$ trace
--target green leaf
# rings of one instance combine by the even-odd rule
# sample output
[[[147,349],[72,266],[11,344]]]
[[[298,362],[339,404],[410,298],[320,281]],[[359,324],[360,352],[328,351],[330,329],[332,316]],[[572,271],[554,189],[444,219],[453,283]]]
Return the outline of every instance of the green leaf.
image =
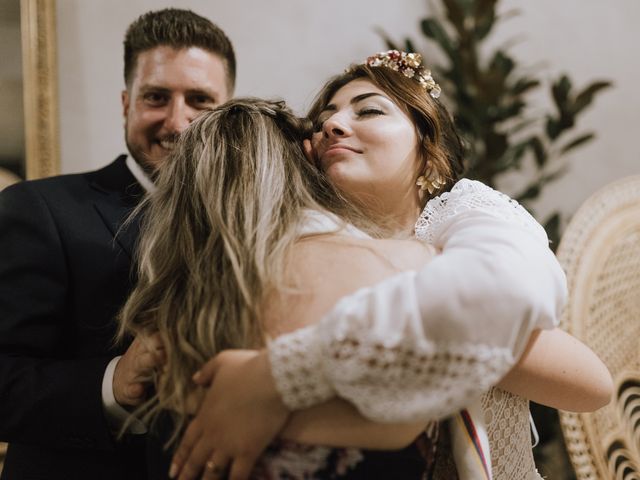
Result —
[[[560,218],[560,214],[559,212],[555,212],[549,217],[548,217],[543,226],[544,226],[545,230],[549,227],[553,227],[556,226],[556,228],[559,224]]]
[[[488,113],[490,113],[489,118],[496,122],[501,122],[511,118],[519,116],[525,106],[524,102],[518,100],[497,108],[491,107]]]
[[[519,122],[513,126],[509,128],[508,133],[511,135],[517,133],[538,122],[538,119],[534,118],[528,118],[530,119],[525,119]]]
[[[613,85],[612,83],[607,81],[598,81],[600,82],[595,82],[590,85],[577,95],[573,105],[572,111],[575,115],[581,111],[590,104],[591,104],[594,97],[598,92]]]
[[[515,65],[514,60],[501,50],[497,50],[490,62],[489,66],[490,70],[498,70],[503,77],[508,76],[513,69]]]
[[[514,168],[520,168],[521,164],[521,160],[524,154],[529,146],[529,140],[521,142],[512,147],[510,147],[507,153],[512,158],[510,163],[514,165]]]
[[[507,150],[508,146],[507,137],[503,134],[494,131],[492,132],[487,132],[484,138],[486,151],[485,152],[486,157],[490,159],[498,159],[502,157]]]
[[[595,138],[595,133],[588,133],[583,135],[582,135],[575,138],[562,147],[560,153],[562,155],[579,146],[590,141]]]
[[[567,111],[567,106],[569,94],[571,87],[571,82],[566,75],[562,75],[559,80],[555,82],[552,86],[552,95],[555,103],[558,108],[559,112],[563,112]]]
[[[550,248],[555,252],[556,249],[560,240],[560,230],[561,216],[559,212],[554,212],[551,216],[547,218],[543,225],[544,228],[550,241]]]
[[[545,164],[547,160],[547,153],[541,140],[537,137],[531,137],[529,144],[532,151],[533,151],[536,164],[541,169]]]
[[[517,195],[515,199],[520,203],[524,201],[534,199],[538,197],[540,193],[541,188],[539,184],[533,183],[528,186],[521,194]]]
[[[511,90],[512,95],[520,95],[530,90],[539,86],[541,82],[538,79],[520,78],[514,85]]]
[[[557,119],[548,115],[545,127],[547,135],[552,141],[558,138],[558,137],[563,131],[562,127]]]
[[[556,141],[564,132],[569,130],[575,126],[575,116],[568,114],[561,114],[560,118],[555,118],[549,123],[549,118],[548,116],[547,130],[548,134],[551,131],[554,135],[549,137],[551,141]]]
[[[565,164],[556,170],[552,172],[546,174],[541,177],[539,182],[541,186],[545,185],[554,181],[565,175],[568,172],[569,166]]]
[[[410,38],[406,38],[405,43],[405,50],[403,51],[410,52],[417,52],[417,50],[414,45],[411,39]]]

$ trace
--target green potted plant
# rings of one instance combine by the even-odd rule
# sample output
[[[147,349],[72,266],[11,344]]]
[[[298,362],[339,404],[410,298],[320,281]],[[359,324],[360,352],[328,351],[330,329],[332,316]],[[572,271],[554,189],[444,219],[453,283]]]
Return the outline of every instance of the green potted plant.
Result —
[[[483,55],[486,39],[500,21],[497,12],[498,0],[440,0],[443,14],[420,19],[420,27],[427,40],[439,48],[447,61],[441,65],[429,63],[445,93],[441,98],[450,107],[468,150],[466,176],[496,187],[503,175],[516,172],[521,175],[524,186],[520,191],[507,192],[531,211],[531,205],[547,185],[566,173],[568,167],[566,154],[592,140],[596,135],[592,132],[576,132],[577,119],[601,91],[612,84],[608,81],[595,81],[580,90],[574,89],[568,76],[563,74],[549,86],[554,110],[541,114],[533,113],[530,108],[529,93],[543,86],[543,82],[530,73],[524,73],[517,61],[503,45]],[[542,221],[554,248],[559,240],[561,221],[560,214],[555,212]],[[381,30],[380,33],[389,48],[417,52],[414,43],[408,38],[400,46]]]

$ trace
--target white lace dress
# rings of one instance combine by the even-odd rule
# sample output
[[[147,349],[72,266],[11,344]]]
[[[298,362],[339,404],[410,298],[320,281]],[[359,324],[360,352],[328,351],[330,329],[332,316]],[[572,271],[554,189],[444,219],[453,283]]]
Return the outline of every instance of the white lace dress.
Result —
[[[452,415],[481,394],[490,446],[494,479],[523,480],[538,478],[533,461],[529,433],[528,401],[491,387],[515,364],[532,331],[537,328],[553,328],[566,298],[566,279],[549,246],[545,231],[522,207],[506,196],[478,182],[462,180],[450,192],[428,202],[416,225],[416,236],[443,251],[419,271],[403,273],[344,298],[316,324],[277,338],[268,346],[273,376],[284,401],[290,409],[306,408],[337,395],[350,401],[367,417],[376,421],[427,421]]]

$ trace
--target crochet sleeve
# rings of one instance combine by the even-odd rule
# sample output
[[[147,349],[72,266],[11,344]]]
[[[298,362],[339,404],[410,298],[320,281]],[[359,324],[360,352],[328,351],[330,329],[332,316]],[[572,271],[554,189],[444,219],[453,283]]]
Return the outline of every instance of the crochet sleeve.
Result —
[[[269,344],[268,351],[276,386],[287,406],[294,410],[311,406],[337,395],[353,403],[364,416],[376,421],[411,421],[441,418],[459,410],[473,398],[488,390],[515,364],[533,329],[552,328],[566,299],[566,278],[551,250],[544,230],[517,202],[479,182],[462,180],[450,191],[429,202],[416,224],[416,236],[440,248],[442,252],[417,272],[405,272],[343,298],[316,324],[279,337]]]

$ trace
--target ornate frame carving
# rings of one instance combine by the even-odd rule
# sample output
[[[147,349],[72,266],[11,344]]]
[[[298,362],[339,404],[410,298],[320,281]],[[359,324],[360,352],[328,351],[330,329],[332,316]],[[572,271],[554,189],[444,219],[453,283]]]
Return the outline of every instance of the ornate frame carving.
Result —
[[[56,15],[55,0],[20,0],[23,61],[25,135],[26,169],[26,178],[31,179],[55,175],[60,172],[58,108],[57,43],[55,13]]]

